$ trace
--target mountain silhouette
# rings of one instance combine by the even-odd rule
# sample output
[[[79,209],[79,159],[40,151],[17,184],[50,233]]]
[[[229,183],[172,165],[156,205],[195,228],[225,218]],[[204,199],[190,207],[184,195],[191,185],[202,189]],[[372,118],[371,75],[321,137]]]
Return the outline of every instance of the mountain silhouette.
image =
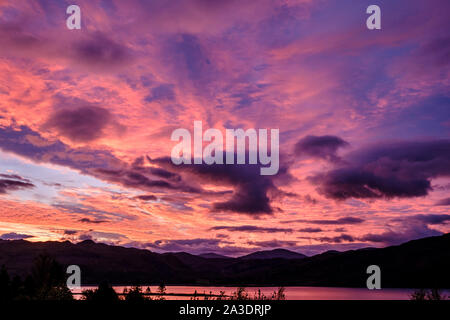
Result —
[[[198,256],[183,252],[158,254],[147,250],[108,245],[87,240],[76,244],[69,242],[31,242],[23,240],[0,240],[0,265],[4,264],[10,274],[24,276],[29,273],[34,258],[41,253],[48,253],[64,266],[75,264],[82,269],[82,285],[95,285],[105,280],[114,285],[133,285],[137,284],[196,285],[317,286],[365,287],[367,278],[366,270],[369,265],[377,265],[381,268],[382,287],[415,288],[421,287],[434,288],[450,288],[450,233],[445,235],[414,240],[400,245],[383,248],[368,248],[342,252],[330,251],[310,257],[285,250],[277,250],[258,252],[240,258],[218,257],[214,258]]]
[[[284,249],[273,249],[275,250],[259,251],[240,257],[240,259],[272,259],[276,258],[291,259],[301,259],[306,257],[305,255]]]
[[[203,258],[212,259],[225,259],[230,258],[230,257],[214,253],[208,252],[210,253],[204,253],[197,256],[199,256]]]

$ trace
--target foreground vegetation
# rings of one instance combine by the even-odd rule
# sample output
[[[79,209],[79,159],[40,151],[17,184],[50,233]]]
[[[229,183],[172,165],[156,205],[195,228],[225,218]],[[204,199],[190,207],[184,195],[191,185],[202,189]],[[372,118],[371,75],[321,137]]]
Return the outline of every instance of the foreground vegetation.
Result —
[[[66,285],[66,274],[63,266],[50,256],[45,254],[41,254],[35,259],[29,275],[22,279],[18,276],[10,277],[6,267],[2,266],[0,270],[0,302],[11,301],[38,300],[54,300],[67,301],[74,300],[74,295]],[[81,293],[81,300],[97,302],[113,302],[122,300],[130,302],[135,302],[151,300],[165,300],[167,296],[175,295],[166,292],[166,286],[160,285],[156,292],[151,292],[149,286],[144,292],[140,286],[134,286],[118,294],[108,283],[102,282],[97,289],[90,290],[86,290]],[[285,300],[284,288],[281,287],[267,298],[259,289],[254,295],[250,295],[244,287],[240,287],[228,297],[222,290],[219,294],[207,293],[195,293],[185,295],[186,299],[198,300]]]
[[[0,302],[10,301],[33,300],[56,300],[65,301],[74,300],[74,295],[66,285],[66,275],[62,266],[50,256],[45,254],[41,254],[34,261],[30,274],[26,276],[23,280],[18,276],[10,277],[4,265],[0,269]],[[134,286],[125,290],[121,293],[117,293],[108,283],[102,282],[96,289],[86,290],[81,293],[78,299],[95,302],[115,302],[123,300],[129,302],[137,302],[153,300],[164,300],[168,297],[173,296],[182,296],[186,299],[197,300],[286,300],[285,287],[280,287],[271,294],[267,296],[259,289],[252,294],[244,287],[239,287],[231,295],[226,295],[224,291],[220,291],[219,294],[195,292],[191,294],[183,294],[167,293],[166,288],[162,283],[154,293],[148,286],[145,291],[139,286]],[[449,298],[436,289],[429,290],[425,289],[417,289],[410,297],[411,300],[421,301],[428,300],[445,300]]]
[[[196,291],[192,294],[175,294],[167,293],[165,285],[160,285],[155,293],[151,292],[150,286],[144,292],[141,286],[134,286],[129,289],[124,289],[123,293],[119,294],[110,286],[106,283],[102,283],[97,289],[86,290],[82,292],[82,300],[101,302],[115,302],[120,300],[124,300],[128,302],[141,302],[151,300],[164,300],[169,296],[183,296],[187,299],[194,300],[285,300],[286,298],[283,287],[280,287],[269,296],[265,296],[260,289],[252,295],[248,293],[246,287],[240,287],[230,295],[226,295],[224,291],[220,291],[220,294],[206,293],[199,293]]]

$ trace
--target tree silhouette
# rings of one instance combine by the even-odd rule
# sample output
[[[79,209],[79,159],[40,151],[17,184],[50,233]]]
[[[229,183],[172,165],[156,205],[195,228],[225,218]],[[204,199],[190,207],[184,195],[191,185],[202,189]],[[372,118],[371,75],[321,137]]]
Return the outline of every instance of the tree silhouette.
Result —
[[[32,269],[31,275],[35,290],[34,295],[37,300],[72,300],[73,297],[65,282],[65,274],[62,266],[53,258],[45,253],[39,255],[35,260]]]
[[[129,289],[130,290],[124,289],[125,301],[132,303],[139,303],[145,301],[150,299],[143,295],[142,288],[138,286],[134,286]],[[149,288],[147,288],[148,293],[149,292]]]
[[[157,292],[159,295],[159,300],[165,300],[164,294],[165,296],[166,292],[166,288],[164,284],[160,284],[160,286],[158,288]]]
[[[5,266],[3,264],[0,270],[0,301],[8,301],[12,298],[10,290],[10,278]]]
[[[87,301],[97,302],[104,303],[111,303],[118,302],[119,298],[117,294],[113,288],[105,281],[104,281],[102,282],[101,282],[98,288],[94,290],[86,290],[82,292],[83,294],[83,299]]]

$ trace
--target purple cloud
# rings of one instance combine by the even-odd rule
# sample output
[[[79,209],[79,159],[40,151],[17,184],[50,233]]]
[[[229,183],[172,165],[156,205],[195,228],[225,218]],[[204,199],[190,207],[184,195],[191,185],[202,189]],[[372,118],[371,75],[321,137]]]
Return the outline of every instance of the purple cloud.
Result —
[[[411,240],[423,238],[427,237],[443,235],[441,234],[443,233],[429,228],[425,225],[420,225],[416,224],[409,227],[402,231],[394,231],[390,230],[379,234],[367,234],[358,239],[362,241],[367,241],[377,243],[381,243],[385,245],[397,245]]]
[[[342,217],[344,218],[340,218],[333,220],[329,219],[317,220],[308,220],[300,219],[287,221],[283,221],[280,223],[288,223],[297,222],[313,224],[326,225],[343,225],[350,224],[350,225],[363,223],[365,220],[360,218],[354,217]]]
[[[439,206],[449,206],[450,204],[450,198],[444,198],[446,199],[442,199],[435,203],[437,204],[434,205]]]
[[[347,156],[349,164],[310,178],[310,181],[317,185],[320,193],[329,198],[340,200],[351,198],[385,198],[400,197],[407,198],[427,195],[431,188],[431,178],[450,176],[450,140],[437,140],[422,142],[399,142],[382,144],[369,148],[362,149]]]
[[[20,234],[13,232],[9,233],[1,234],[0,239],[7,240],[20,240],[30,238],[34,237],[33,236],[25,234]]]
[[[320,237],[316,239],[322,242],[333,243],[349,242],[353,242],[356,240],[353,236],[346,234],[341,234],[341,235],[333,237]]]
[[[75,109],[66,109],[56,110],[49,118],[44,126],[47,129],[54,129],[61,135],[68,138],[73,141],[86,143],[97,139],[101,137],[106,133],[104,131],[107,126],[113,122],[113,116],[108,110],[100,107],[92,106],[82,106]]]
[[[33,184],[28,180],[16,175],[0,174],[0,194],[4,194],[8,192],[9,191],[14,191],[24,189],[34,188],[36,186]]]
[[[303,228],[298,230],[299,232],[310,233],[316,233],[324,231],[320,228]]]
[[[96,220],[88,218],[82,218],[77,221],[79,221],[83,223],[85,223],[98,224],[108,222],[105,220]]]
[[[448,221],[450,221],[450,215],[446,214],[428,214],[424,215],[417,215],[410,217],[413,219],[415,219],[428,224],[440,224],[445,223]]]
[[[90,68],[101,69],[106,71],[127,65],[132,61],[132,54],[130,49],[122,43],[119,43],[111,39],[104,34],[97,32],[92,34],[88,34],[87,38],[76,42],[72,45],[73,49],[71,52],[73,60]]]
[[[292,233],[294,229],[288,228],[272,228],[262,227],[247,225],[243,225],[241,226],[216,226],[209,229],[212,230],[227,230],[233,232],[245,232],[266,233],[274,233],[278,232],[287,233]]]
[[[336,154],[339,148],[345,147],[349,145],[346,141],[336,136],[324,135],[326,136],[307,136],[299,140],[295,145],[295,152],[297,156],[303,156],[322,159],[329,161],[338,161],[339,157]]]
[[[141,200],[148,201],[156,201],[158,198],[154,195],[141,195],[136,197],[137,198]]]

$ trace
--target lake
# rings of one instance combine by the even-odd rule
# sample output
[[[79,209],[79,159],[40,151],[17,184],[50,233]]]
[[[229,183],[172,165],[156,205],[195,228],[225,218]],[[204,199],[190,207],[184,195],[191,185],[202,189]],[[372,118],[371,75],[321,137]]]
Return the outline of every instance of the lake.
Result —
[[[363,288],[346,288],[324,287],[285,287],[286,300],[409,300],[410,296],[414,289],[392,289],[370,290]],[[198,294],[220,294],[221,291],[225,291],[225,295],[231,295],[236,291],[237,287],[218,287],[196,286],[167,286],[165,292],[175,294],[193,294],[196,290]],[[252,298],[259,288],[265,296],[271,296],[279,287],[246,287],[246,290]],[[166,300],[190,300],[189,296],[166,296]],[[131,288],[128,286],[114,286],[116,293],[122,293],[125,288]],[[87,289],[94,289],[97,287],[84,287],[80,290],[72,290],[75,294]],[[156,293],[159,286],[150,286],[151,292]],[[449,295],[449,291],[445,291],[444,294]],[[147,286],[142,286],[144,292]]]

